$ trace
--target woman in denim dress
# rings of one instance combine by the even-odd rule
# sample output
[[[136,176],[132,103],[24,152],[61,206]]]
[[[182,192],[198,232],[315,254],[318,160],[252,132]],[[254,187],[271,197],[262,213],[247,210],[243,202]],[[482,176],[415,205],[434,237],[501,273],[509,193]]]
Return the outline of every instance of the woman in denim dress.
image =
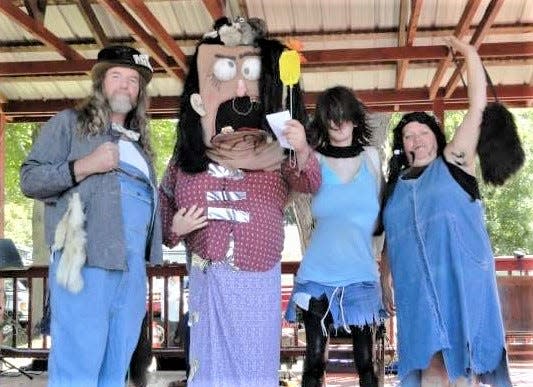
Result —
[[[452,37],[449,41],[452,47],[464,55],[467,67],[469,108],[463,121],[448,144],[435,118],[421,112],[406,114],[393,131],[393,155],[389,164],[389,179],[385,193],[383,213],[388,261],[392,274],[397,314],[398,334],[399,370],[402,386],[430,386],[469,385],[481,382],[499,386],[510,386],[505,347],[504,333],[495,277],[495,265],[484,220],[484,212],[475,175],[475,160],[483,114],[487,102],[485,76],[481,61],[474,47]]]

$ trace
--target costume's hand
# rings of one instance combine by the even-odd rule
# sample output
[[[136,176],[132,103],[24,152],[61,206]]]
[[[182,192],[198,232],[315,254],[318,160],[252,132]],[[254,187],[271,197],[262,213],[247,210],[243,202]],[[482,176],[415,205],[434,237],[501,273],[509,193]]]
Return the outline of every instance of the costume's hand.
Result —
[[[382,299],[385,309],[389,315],[390,316],[394,316],[395,314],[395,307],[394,300],[391,283],[389,280],[383,280],[385,281],[381,281],[382,291]]]
[[[105,173],[117,168],[119,161],[119,149],[117,144],[110,142],[105,142],[99,146],[91,153],[75,162],[74,167],[76,178],[78,182],[90,175],[100,173]]]
[[[187,234],[193,231],[203,228],[208,224],[207,220],[207,216],[204,215],[204,209],[195,205],[194,205],[187,209],[183,207],[178,210],[175,214],[173,218],[171,230],[173,232],[178,236],[182,236]]]

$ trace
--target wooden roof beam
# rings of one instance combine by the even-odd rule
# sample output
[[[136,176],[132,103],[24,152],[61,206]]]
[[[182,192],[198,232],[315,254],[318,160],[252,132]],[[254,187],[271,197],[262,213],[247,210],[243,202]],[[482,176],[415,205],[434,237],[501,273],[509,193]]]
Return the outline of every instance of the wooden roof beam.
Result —
[[[154,59],[156,61],[164,68],[166,72],[175,78],[179,79],[183,79],[184,75],[183,70],[172,68],[167,55],[158,44],[155,38],[148,34],[143,28],[135,19],[124,7],[119,1],[113,0],[97,0],[101,3],[123,23],[132,33],[134,39],[146,47],[146,48]]]
[[[411,15],[405,38],[404,46],[412,46],[416,32],[423,1],[424,0],[413,0],[411,3]],[[405,59],[399,61],[397,65],[396,88],[401,89],[403,85],[409,61]]]
[[[433,100],[429,100],[426,88],[411,88],[398,90],[394,89],[378,90],[357,90],[358,97],[367,105],[372,107],[414,104],[433,104]],[[56,100],[27,100],[21,101],[9,100],[4,106],[4,112],[9,117],[49,117],[66,108],[74,106],[77,101],[69,99],[60,99]],[[506,86],[496,85],[498,96],[502,102],[527,105],[528,101],[533,101],[533,85],[512,85]],[[149,110],[150,114],[164,114],[171,113],[175,115],[179,107],[179,98],[174,96],[158,96],[151,98]],[[450,98],[443,100],[445,105],[454,104],[468,104],[467,88],[462,87],[456,89]],[[320,92],[306,92],[304,98],[305,106],[314,106]]]
[[[187,71],[187,58],[185,54],[178,45],[145,4],[143,0],[123,0],[139,17],[150,30],[156,39],[166,47],[172,57],[181,69],[185,72]]]
[[[477,48],[478,48],[492,25],[500,9],[503,4],[503,0],[492,0],[487,7],[484,15],[474,34],[471,39],[470,44]],[[460,77],[466,66],[464,61],[458,61],[457,67],[448,82],[445,88],[444,95],[445,98],[449,97],[453,92],[457,86]]]
[[[33,19],[17,7],[13,5],[11,1],[0,1],[0,11],[9,17],[13,19],[22,27],[45,45],[50,47],[55,51],[59,52],[66,60],[78,60],[85,59],[79,53],[74,50],[67,44],[53,34],[47,29],[45,28],[43,23]]]
[[[454,35],[459,38],[463,37],[470,27],[472,21],[481,3],[481,0],[469,0],[467,3],[459,22],[454,31]],[[440,83],[448,67],[452,60],[452,56],[450,52],[445,58],[440,60],[437,70],[431,83],[428,91],[430,99],[433,100],[436,96],[438,90],[440,86]]]
[[[109,39],[107,37],[91,5],[91,0],[78,0],[77,3],[81,13],[84,18],[96,41],[100,47],[105,47],[110,45]]]
[[[321,68],[327,71],[330,66],[349,66],[392,62],[403,59],[413,61],[417,60],[429,62],[445,58],[448,54],[447,46],[413,46],[411,47],[386,47],[371,49],[327,50],[307,51],[306,56],[308,63],[302,65],[304,71],[309,68]],[[0,77],[60,76],[85,74],[90,71],[96,60],[92,59],[70,61],[0,62]],[[478,51],[483,60],[497,59],[510,60],[533,59],[533,42],[515,42],[513,43],[486,43],[480,46]],[[155,73],[165,72],[165,68],[156,62],[153,66]],[[176,64],[166,65],[174,71],[181,71]],[[458,53],[459,58],[463,57]]]

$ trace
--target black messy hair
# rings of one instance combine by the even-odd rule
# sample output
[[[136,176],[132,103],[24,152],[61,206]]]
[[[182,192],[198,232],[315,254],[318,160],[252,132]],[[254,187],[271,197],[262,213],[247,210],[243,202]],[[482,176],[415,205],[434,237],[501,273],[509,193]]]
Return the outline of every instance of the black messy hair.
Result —
[[[322,147],[330,143],[328,131],[331,121],[339,126],[344,121],[351,121],[354,125],[352,140],[352,145],[360,145],[364,146],[368,145],[371,137],[371,130],[367,122],[366,108],[362,102],[358,100],[352,91],[345,87],[337,86],[328,89],[321,93],[317,100],[315,115],[310,124],[310,142],[313,147]]]
[[[177,125],[177,141],[174,148],[173,161],[186,173],[198,173],[206,170],[209,162],[206,152],[207,148],[204,142],[201,118],[190,104],[190,96],[195,93],[199,93],[199,82],[197,60],[199,46],[203,44],[223,44],[219,37],[206,37],[199,42],[193,55],[188,62],[189,70],[185,80],[184,86],[180,101],[179,121]],[[278,40],[262,37],[254,41],[254,46],[260,49],[261,65],[261,75],[259,81],[259,97],[264,115],[280,111],[284,108],[283,99],[283,87],[279,71],[279,57],[286,47]],[[293,86],[292,95],[292,105],[293,118],[297,119],[305,125],[306,121],[306,113],[301,90],[298,84]],[[262,123],[262,130],[272,133],[265,116]],[[289,95],[284,105],[288,109]]]
[[[480,127],[480,136],[477,147],[477,152],[479,156],[482,177],[485,182],[495,185],[503,185],[507,179],[520,169],[525,160],[525,153],[522,147],[520,139],[517,132],[517,128],[512,115],[501,103],[496,102],[488,104],[483,113],[482,120]]]

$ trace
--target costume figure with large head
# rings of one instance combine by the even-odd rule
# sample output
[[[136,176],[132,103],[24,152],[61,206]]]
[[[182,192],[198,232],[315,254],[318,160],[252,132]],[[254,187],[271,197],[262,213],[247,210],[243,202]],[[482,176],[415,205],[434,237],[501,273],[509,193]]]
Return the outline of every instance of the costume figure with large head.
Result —
[[[229,166],[240,167],[246,165],[251,169],[268,169],[277,164],[283,157],[282,153],[265,118],[266,114],[277,112],[283,109],[283,99],[284,91],[279,72],[279,58],[285,47],[280,41],[266,38],[266,26],[261,19],[241,19],[231,23],[226,17],[215,22],[214,31],[205,34],[189,64],[189,71],[181,98],[179,130],[179,140],[173,153],[181,169],[191,173],[203,171],[207,168],[208,158],[217,161],[232,159]],[[293,90],[293,106],[294,118],[303,122],[304,112],[299,86],[297,84]]]
[[[163,217],[164,243],[171,248],[183,239],[191,258],[189,273],[190,348],[189,352],[190,370],[188,385],[192,387],[234,386],[238,387],[278,385],[280,326],[280,264],[284,235],[283,223],[284,209],[291,191],[314,193],[320,185],[320,171],[318,162],[306,140],[305,129],[301,123],[304,111],[298,85],[287,92],[293,106],[283,107],[284,86],[279,69],[280,57],[286,48],[280,41],[267,39],[264,23],[256,19],[231,22],[226,19],[215,22],[215,30],[205,35],[198,45],[190,64],[182,95],[177,145],[160,187],[160,201]],[[294,158],[287,158],[267,122],[266,115],[284,110],[291,110],[295,116],[283,123],[282,134],[294,152]],[[258,343],[260,349],[249,347],[251,342]]]

